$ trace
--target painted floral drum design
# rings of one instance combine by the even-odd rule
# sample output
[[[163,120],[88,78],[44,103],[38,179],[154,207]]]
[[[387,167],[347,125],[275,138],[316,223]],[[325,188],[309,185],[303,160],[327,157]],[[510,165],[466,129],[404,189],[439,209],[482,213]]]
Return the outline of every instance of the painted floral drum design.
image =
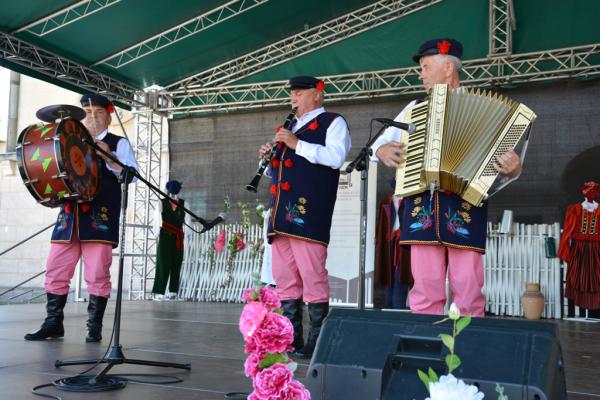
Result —
[[[25,185],[36,200],[41,204],[48,207],[56,207],[68,201],[87,202],[93,200],[100,187],[100,160],[93,148],[85,143],[84,138],[92,142],[92,137],[81,123],[74,119],[66,118],[57,123],[41,123],[29,126],[22,131],[18,139],[16,150],[20,173]]]

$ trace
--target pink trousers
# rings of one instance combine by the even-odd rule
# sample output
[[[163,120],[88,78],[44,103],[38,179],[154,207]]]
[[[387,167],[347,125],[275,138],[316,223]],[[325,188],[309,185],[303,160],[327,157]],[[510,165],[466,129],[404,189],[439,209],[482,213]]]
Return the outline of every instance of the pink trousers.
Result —
[[[68,293],[71,279],[73,276],[79,258],[83,256],[84,270],[84,276],[89,294],[109,298],[111,292],[110,269],[112,261],[112,245],[105,243],[81,243],[75,236],[70,243],[51,243],[50,251],[48,257],[46,266],[45,287],[47,292],[59,295],[63,295]]]
[[[313,303],[323,303],[329,301],[329,291],[328,274],[326,268],[327,248],[321,244],[313,243],[303,240],[277,235],[272,242],[272,270],[277,290],[282,300],[302,299],[306,302]]]
[[[485,298],[482,292],[484,282],[483,263],[483,255],[471,250],[453,248],[440,245],[411,245],[411,268],[414,280],[414,286],[410,292],[409,297],[411,311],[415,313],[443,315],[446,302],[446,272],[448,272],[448,278],[454,303],[459,307],[462,315],[470,314],[477,317],[484,317]]]

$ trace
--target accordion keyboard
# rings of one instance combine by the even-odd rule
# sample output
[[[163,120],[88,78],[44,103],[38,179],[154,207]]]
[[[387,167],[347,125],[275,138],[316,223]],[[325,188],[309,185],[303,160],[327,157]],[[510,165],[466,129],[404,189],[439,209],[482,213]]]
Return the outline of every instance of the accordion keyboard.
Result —
[[[428,102],[422,102],[406,110],[404,120],[414,123],[416,127],[416,131],[412,134],[402,130],[402,137],[401,142],[405,144],[406,148],[406,158],[405,163],[401,165],[397,171],[396,180],[396,191],[401,190],[404,196],[421,192],[427,187],[425,177],[423,173],[425,153],[426,131],[428,112]]]

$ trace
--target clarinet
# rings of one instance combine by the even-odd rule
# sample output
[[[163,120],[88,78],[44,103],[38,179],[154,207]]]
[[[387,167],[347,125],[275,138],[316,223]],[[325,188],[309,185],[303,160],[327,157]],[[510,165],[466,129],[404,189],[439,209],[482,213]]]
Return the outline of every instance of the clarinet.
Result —
[[[256,193],[261,178],[265,170],[275,155],[277,147],[277,142],[273,141],[269,144],[271,145],[271,150],[266,153],[261,160],[256,174],[250,183],[246,185],[246,189],[251,192]],[[283,129],[289,129],[293,120],[295,116],[296,109],[294,108],[290,114],[287,117],[283,125]]]

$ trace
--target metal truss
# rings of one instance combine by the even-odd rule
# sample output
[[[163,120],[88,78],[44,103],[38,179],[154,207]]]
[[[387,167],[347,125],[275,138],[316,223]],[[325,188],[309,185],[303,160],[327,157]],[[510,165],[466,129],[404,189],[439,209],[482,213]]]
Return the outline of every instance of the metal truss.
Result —
[[[120,68],[139,59],[205,30],[269,1],[270,0],[232,0],[225,4],[195,17],[168,30],[127,48],[111,55],[93,64],[94,66],[102,64],[115,68]]]
[[[363,32],[436,4],[444,0],[381,0],[370,5],[354,11],[254,51],[221,64],[168,86],[167,89],[188,88],[199,88],[218,85],[224,85],[273,67],[329,45],[346,39]]]
[[[143,300],[147,291],[146,283],[148,278],[152,276],[155,269],[156,261],[155,257],[157,240],[151,229],[158,202],[157,196],[142,182],[138,181],[134,185],[134,195],[132,201],[133,214],[132,223],[127,225],[129,235],[128,246],[129,250],[128,254],[131,258],[129,274],[129,300]],[[160,188],[162,133],[163,116],[151,110],[136,111],[136,141],[135,152],[141,175],[152,184]]]
[[[122,0],[84,0],[79,2],[26,25],[12,32],[14,34],[19,32],[26,31],[38,36],[44,36],[63,27],[120,2]]]
[[[508,55],[512,53],[512,31],[516,30],[516,19],[514,13],[513,0],[489,0],[489,56],[504,55]]]
[[[600,43],[590,45],[464,61],[462,84],[470,86],[499,86],[530,82],[570,78],[585,78],[600,75]],[[167,93],[171,98],[172,104],[159,110],[178,115],[183,115],[195,113],[208,113],[270,107],[284,106],[289,104],[289,94],[286,80],[262,83],[182,90],[175,90]],[[326,101],[330,103],[351,100],[371,99],[405,95],[423,92],[423,88],[418,78],[418,66],[398,69],[331,76],[325,78],[327,96]]]
[[[96,92],[101,92],[115,101],[132,106],[144,106],[141,102],[137,101],[136,97],[141,91],[120,81],[68,59],[49,52],[6,33],[0,32],[0,57],[11,63],[23,66],[30,70],[79,88],[85,91]]]

